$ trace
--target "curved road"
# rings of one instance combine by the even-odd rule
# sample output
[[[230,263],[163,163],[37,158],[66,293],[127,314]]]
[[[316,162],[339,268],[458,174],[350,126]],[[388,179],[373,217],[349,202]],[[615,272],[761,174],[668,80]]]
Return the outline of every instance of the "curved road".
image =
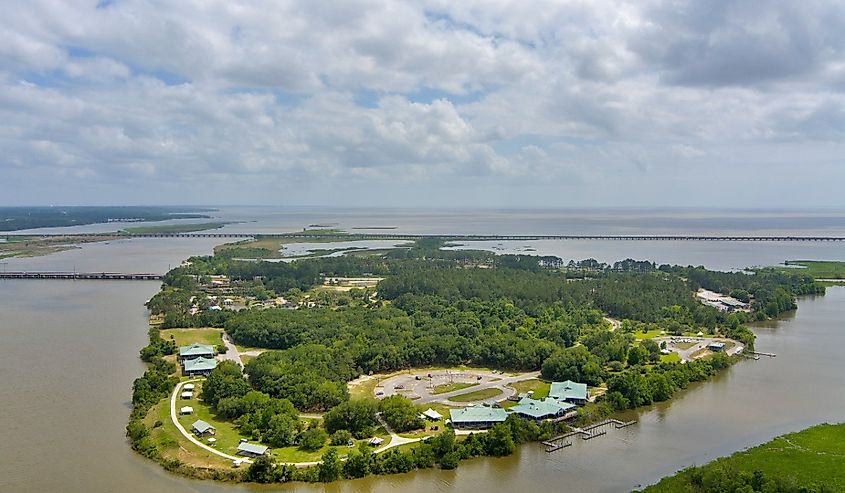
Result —
[[[184,437],[194,444],[203,449],[214,454],[229,460],[237,460],[251,465],[252,461],[243,457],[229,455],[207,445],[196,439],[193,434],[187,431],[177,419],[176,404],[178,397],[183,386],[188,383],[192,383],[204,380],[203,378],[196,378],[180,382],[176,385],[170,399],[170,413],[171,421]],[[374,453],[380,453],[384,451],[404,444],[417,442],[421,440],[420,438],[412,439],[400,437],[382,420],[381,416],[377,416],[378,420],[385,428],[391,436],[390,442],[386,445],[375,450]],[[292,465],[298,467],[306,467],[318,465],[322,461],[310,461],[306,462],[284,462],[285,465]],[[311,414],[302,414],[301,417],[312,418],[322,417],[321,415]]]

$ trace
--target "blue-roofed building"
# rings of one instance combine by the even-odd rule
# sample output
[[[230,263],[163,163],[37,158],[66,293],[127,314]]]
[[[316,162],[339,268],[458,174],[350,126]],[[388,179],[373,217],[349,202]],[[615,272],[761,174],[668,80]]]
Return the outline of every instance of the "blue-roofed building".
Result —
[[[537,400],[527,397],[523,397],[515,406],[511,407],[508,411],[516,414],[523,418],[535,421],[541,421],[547,419],[563,418],[576,409],[576,405],[566,402],[550,398],[546,398]]]
[[[458,428],[484,429],[494,426],[495,424],[504,422],[507,418],[508,414],[504,409],[480,406],[472,406],[460,409],[450,409],[450,421],[453,427]]]
[[[584,404],[588,401],[589,396],[586,384],[571,381],[568,380],[563,382],[555,382],[551,383],[549,394],[549,398],[562,402],[567,402],[580,405]]]
[[[184,367],[183,374],[187,376],[195,376],[200,375],[207,376],[217,367],[217,360],[213,358],[208,358],[201,357],[184,361]]]

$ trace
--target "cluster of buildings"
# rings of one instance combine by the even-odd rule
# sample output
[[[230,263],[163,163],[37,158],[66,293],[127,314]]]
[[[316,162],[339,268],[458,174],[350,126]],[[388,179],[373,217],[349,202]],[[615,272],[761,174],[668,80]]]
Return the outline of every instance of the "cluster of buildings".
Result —
[[[216,352],[214,346],[204,344],[194,343],[187,346],[180,346],[178,358],[183,370],[183,375],[191,377],[200,376],[207,376],[217,367],[217,361],[215,358]]]
[[[696,293],[697,300],[705,305],[713,307],[721,311],[729,312],[730,311],[749,311],[749,304],[741,301],[735,298],[711,291],[702,289]]]
[[[465,429],[479,429],[490,428],[496,424],[504,422],[510,414],[515,414],[523,418],[537,422],[545,420],[561,420],[576,416],[577,405],[583,405],[590,399],[586,384],[569,381],[552,383],[547,398],[535,399],[529,394],[520,395],[517,404],[509,409],[481,406],[471,406],[464,408],[450,410],[450,422],[453,427]]]

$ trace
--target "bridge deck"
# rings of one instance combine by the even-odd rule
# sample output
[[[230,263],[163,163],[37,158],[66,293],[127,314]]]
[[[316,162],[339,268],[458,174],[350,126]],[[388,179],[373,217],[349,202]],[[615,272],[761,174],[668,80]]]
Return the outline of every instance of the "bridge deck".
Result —
[[[127,238],[230,238],[237,239],[260,238],[275,238],[361,240],[414,240],[430,238],[459,241],[503,241],[556,240],[609,240],[632,241],[762,241],[785,242],[805,241],[820,242],[845,242],[844,236],[768,236],[746,235],[546,235],[507,235],[445,234],[441,235],[429,234],[356,233],[344,234],[282,233],[271,234],[261,233],[245,233],[201,232],[199,233],[167,233],[129,234],[121,235]],[[17,236],[38,237],[105,237],[114,238],[116,233],[91,233],[26,235],[13,233],[0,233],[0,236],[13,237]]]

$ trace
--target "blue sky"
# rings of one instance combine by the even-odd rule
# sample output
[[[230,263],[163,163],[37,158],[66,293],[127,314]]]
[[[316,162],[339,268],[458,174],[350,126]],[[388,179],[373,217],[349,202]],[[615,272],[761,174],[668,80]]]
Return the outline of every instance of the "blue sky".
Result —
[[[0,19],[0,204],[255,204],[531,207],[839,207],[845,177],[845,10],[835,1],[606,1],[417,1],[269,2],[116,0],[59,2],[33,0],[9,5]]]

